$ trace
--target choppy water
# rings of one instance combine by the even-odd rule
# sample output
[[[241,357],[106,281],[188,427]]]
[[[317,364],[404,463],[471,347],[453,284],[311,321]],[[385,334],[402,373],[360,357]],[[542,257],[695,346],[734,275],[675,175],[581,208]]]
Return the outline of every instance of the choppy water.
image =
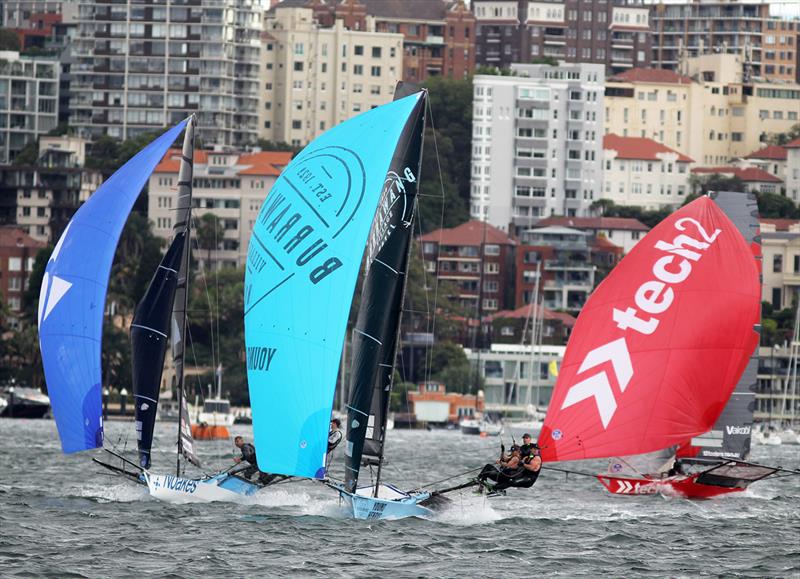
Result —
[[[450,509],[430,520],[358,521],[345,518],[336,494],[315,483],[282,484],[243,504],[167,505],[148,498],[145,488],[106,474],[89,460],[92,454],[62,456],[53,421],[0,420],[0,576],[98,577],[103,576],[417,577],[650,576],[690,577],[699,575],[761,577],[800,577],[800,477],[762,481],[743,494],[699,502],[653,496],[619,497],[609,495],[592,479],[545,472],[532,490],[511,490],[506,497],[488,499],[470,494],[458,495]],[[437,480],[495,458],[498,442],[451,432],[391,431],[385,480],[407,487]],[[753,460],[800,468],[800,447],[755,447]],[[159,425],[160,451],[154,459],[157,473],[175,468],[168,441],[174,440],[174,425]],[[202,456],[211,466],[229,466],[233,448],[225,443],[200,443]],[[107,426],[107,442],[126,436],[131,424],[113,423]],[[597,463],[570,466],[590,471],[603,467]],[[250,427],[235,427],[235,431],[249,437]]]

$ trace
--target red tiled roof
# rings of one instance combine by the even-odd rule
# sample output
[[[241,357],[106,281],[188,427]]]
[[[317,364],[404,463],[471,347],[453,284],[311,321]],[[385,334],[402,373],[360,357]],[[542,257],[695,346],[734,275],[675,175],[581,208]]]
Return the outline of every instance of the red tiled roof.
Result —
[[[489,321],[493,321],[497,319],[507,319],[530,318],[532,304],[528,304],[514,310],[503,310],[488,316]],[[566,326],[571,328],[577,319],[566,313],[553,311],[543,307],[542,315],[545,320],[556,321],[561,321]]]
[[[245,168],[238,170],[237,175],[255,175],[278,176],[283,168],[291,161],[292,153],[281,151],[264,151],[266,152],[240,154],[236,165]],[[179,173],[181,150],[171,148],[160,163],[156,167],[153,173]],[[194,154],[194,165],[203,165],[208,163],[209,151],[196,150]]]
[[[775,231],[789,231],[790,226],[800,223],[800,220],[779,218],[759,218],[760,223],[770,224],[774,225]]]
[[[770,145],[747,155],[745,159],[759,159],[782,160],[787,160],[787,151],[785,147],[776,145]]]
[[[267,151],[240,156],[237,165],[249,165],[246,169],[239,171],[239,175],[259,175],[278,176],[283,168],[288,165],[292,158],[292,152]]]
[[[21,247],[42,248],[46,246],[46,243],[37,240],[28,235],[25,229],[15,226],[0,226],[0,246],[5,248],[18,246]]]
[[[435,242],[441,245],[460,246],[479,246],[483,243],[505,245],[517,245],[516,241],[511,238],[503,231],[485,222],[477,220],[473,220],[453,228],[432,231],[418,238],[422,242]]]
[[[609,251],[614,252],[621,252],[623,248],[615,244],[609,240],[604,235],[600,235],[593,240],[592,245],[593,249]]]
[[[637,82],[646,83],[673,84],[690,84],[693,82],[690,77],[682,75],[670,70],[654,68],[634,68],[607,79],[612,82],[629,82],[633,83]]]
[[[784,145],[784,148],[788,149],[791,148],[800,148],[800,138],[798,138]]]
[[[644,231],[649,231],[649,227],[634,218],[608,217],[580,217],[553,216],[542,219],[537,223],[537,227],[554,226],[560,226],[571,227],[577,229],[592,229]]]
[[[653,160],[654,161],[661,160],[658,154],[674,154],[678,155],[677,161],[682,162],[693,163],[694,160],[685,155],[651,139],[642,137],[625,137],[612,134],[604,135],[603,142],[603,146],[604,150],[613,150],[617,152],[617,159]]]
[[[732,175],[737,177],[746,182],[782,183],[782,180],[759,168],[753,167],[748,168],[728,167],[698,167],[691,170],[692,173],[705,174],[715,174]]]

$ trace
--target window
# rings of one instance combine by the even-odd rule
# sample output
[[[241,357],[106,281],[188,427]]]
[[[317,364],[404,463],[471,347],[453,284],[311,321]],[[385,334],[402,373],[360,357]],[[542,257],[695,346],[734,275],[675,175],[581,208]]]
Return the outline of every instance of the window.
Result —
[[[22,262],[21,258],[17,257],[8,257],[8,271],[22,271]]]
[[[484,250],[484,255],[490,255],[495,256],[500,255],[500,245],[490,244],[489,245],[485,245]]]
[[[372,66],[371,69],[371,76],[376,77],[381,76],[381,67],[379,66]]]
[[[358,64],[360,65],[354,65],[353,68],[353,74],[358,75],[363,75],[363,65]]]
[[[381,55],[382,49],[378,46],[374,46],[376,47],[372,47],[372,57],[375,58],[381,58],[382,53]]]
[[[298,120],[293,120],[292,123],[292,128],[295,129],[301,129],[302,127],[302,121]]]
[[[773,255],[773,273],[781,273],[783,266],[783,255]]]
[[[300,72],[304,70],[304,63],[302,62],[294,62],[294,71],[296,71]]]
[[[364,46],[362,45],[355,45],[354,48],[354,55],[358,56],[362,56],[364,53]]]

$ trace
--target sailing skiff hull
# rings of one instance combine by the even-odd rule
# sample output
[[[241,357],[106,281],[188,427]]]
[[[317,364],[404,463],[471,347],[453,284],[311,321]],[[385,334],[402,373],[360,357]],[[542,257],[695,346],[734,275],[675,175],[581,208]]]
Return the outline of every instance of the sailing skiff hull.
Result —
[[[261,487],[238,477],[223,473],[204,479],[190,479],[167,475],[155,474],[145,471],[143,475],[151,496],[162,501],[172,503],[209,502],[236,502],[255,494]]]
[[[698,474],[686,476],[682,475],[663,479],[650,479],[615,477],[597,474],[597,478],[610,493],[620,495],[647,495],[660,494],[670,496],[678,496],[689,499],[704,499],[737,492],[745,490],[746,486],[736,487],[727,487],[707,484],[697,483]]]
[[[351,493],[338,485],[334,487],[351,510],[354,519],[386,519],[398,519],[410,517],[428,517],[434,514],[432,510],[419,504],[431,498],[431,494],[427,492],[404,492],[391,485],[381,483],[377,497],[372,496],[374,490],[372,486],[359,488],[355,493]]]

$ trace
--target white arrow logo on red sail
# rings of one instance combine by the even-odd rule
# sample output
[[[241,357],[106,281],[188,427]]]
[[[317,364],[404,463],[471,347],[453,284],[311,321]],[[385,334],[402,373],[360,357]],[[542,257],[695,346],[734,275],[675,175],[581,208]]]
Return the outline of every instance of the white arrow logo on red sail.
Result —
[[[634,487],[630,482],[622,480],[618,480],[618,488],[616,492],[619,494],[627,494],[632,491]]]
[[[617,403],[612,390],[607,371],[604,370],[572,386],[568,392],[561,407],[562,410],[589,398],[594,398],[604,427],[607,427],[617,408]],[[624,392],[633,375],[633,369],[629,353],[624,338],[620,338],[614,341],[599,347],[589,352],[578,370],[578,374],[610,361],[621,392]]]

